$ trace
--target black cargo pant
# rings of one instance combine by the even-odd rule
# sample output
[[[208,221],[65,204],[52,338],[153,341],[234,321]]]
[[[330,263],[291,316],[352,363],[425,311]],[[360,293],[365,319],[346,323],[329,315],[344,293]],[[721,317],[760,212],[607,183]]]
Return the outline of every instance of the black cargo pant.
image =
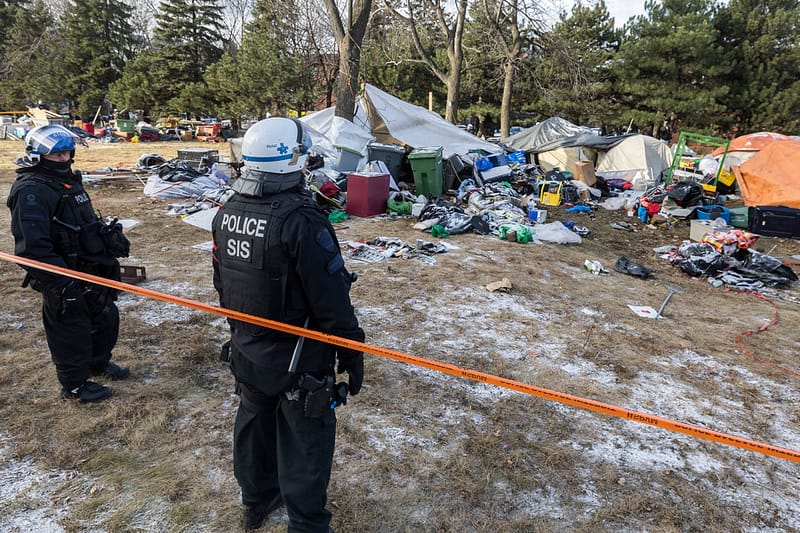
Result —
[[[112,351],[117,342],[119,330],[119,312],[113,301],[113,293],[92,284],[93,290],[85,294],[82,300],[65,305],[58,293],[51,291],[43,292],[42,316],[46,338],[59,381],[64,388],[72,389],[80,385],[92,375],[101,373],[112,356]]]
[[[304,415],[301,401],[288,399],[285,392],[294,387],[297,378],[285,372],[278,372],[257,366],[234,349],[231,349],[231,369],[236,380],[244,386],[235,422],[233,450],[234,474],[241,488],[243,504],[249,506],[270,502],[279,491],[286,505],[289,521],[288,533],[328,532],[331,514],[325,507],[334,451],[336,420],[333,408],[322,418],[309,418]]]

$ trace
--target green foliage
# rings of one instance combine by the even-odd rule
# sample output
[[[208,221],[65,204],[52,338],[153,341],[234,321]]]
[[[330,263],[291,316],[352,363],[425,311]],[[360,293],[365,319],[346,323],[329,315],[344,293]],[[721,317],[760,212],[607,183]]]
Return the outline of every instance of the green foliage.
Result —
[[[109,96],[119,109],[136,110],[142,110],[156,115],[171,113],[167,103],[178,95],[175,84],[171,83],[174,73],[169,63],[158,50],[149,49],[141,52],[134,60],[127,63],[123,76],[109,86]]]
[[[542,89],[536,92],[538,97],[531,109],[539,112],[544,116],[561,116],[577,124],[607,124],[616,120],[615,114],[619,112],[613,93],[614,72],[611,67],[616,57],[620,39],[619,31],[614,28],[614,21],[610,16],[603,0],[591,7],[576,3],[569,14],[563,12],[553,30],[541,42],[541,47],[535,52],[536,64],[532,73],[534,83]]]
[[[181,66],[176,73],[177,77],[175,81],[184,84],[201,82],[207,66],[217,61],[222,55],[224,44],[222,34],[222,10],[217,0],[163,0],[156,15],[157,25],[154,32],[156,40],[163,48],[164,53],[168,60],[175,61]]]
[[[222,37],[221,9],[217,0],[163,0],[156,15],[155,47],[143,49],[132,62],[128,64],[120,80],[109,87],[111,97],[119,108],[160,115],[165,114],[195,116],[206,116],[216,114],[217,99],[208,88],[204,79],[207,68],[222,57],[225,44]]]
[[[630,122],[638,130],[666,136],[682,129],[717,135],[766,130],[800,134],[800,0],[732,0],[720,4],[712,0],[648,0],[645,15],[629,20],[622,31],[615,29],[604,2],[579,2],[545,33],[537,27],[538,2],[473,0],[466,23],[460,85],[461,119],[482,127],[486,135],[499,126],[503,102],[504,65],[512,64],[511,124],[527,124],[556,114],[575,122],[625,129]],[[89,119],[101,104],[112,102],[120,109],[160,114],[225,115],[233,118],[302,111],[329,104],[338,70],[338,52],[326,18],[321,16],[317,5],[300,0],[256,0],[238,49],[223,39],[220,0],[162,0],[152,40],[128,22],[131,9],[125,0],[66,0],[61,18],[51,15],[49,0],[0,0],[0,106],[11,111],[42,100],[53,108],[72,107]],[[414,104],[426,107],[432,93],[434,110],[444,115],[448,89],[434,71],[449,76],[452,65],[447,50],[449,34],[439,31],[429,0],[414,1],[422,48],[437,69],[424,64],[407,27],[385,9],[374,10],[360,54],[360,78]],[[520,8],[521,49],[514,51],[511,19],[515,7]]]
[[[21,0],[0,0],[0,43],[2,43],[6,43],[6,39],[10,34],[9,30],[15,22],[17,15],[17,9],[24,7],[25,2]],[[0,47],[5,47],[1,44],[0,44]]]
[[[61,33],[65,41],[65,45],[52,67],[63,76],[63,87],[65,96],[74,103],[78,114],[84,117],[93,117],[98,107],[104,103],[108,86],[120,77],[126,61],[129,57],[130,47],[128,41],[133,32],[128,22],[130,7],[121,0],[68,0],[64,15]]]
[[[53,105],[63,101],[62,79],[55,75],[52,67],[53,59],[64,47],[63,43],[55,29],[55,21],[41,0],[36,0],[29,10],[22,7],[16,8],[13,18],[5,31],[5,38],[0,45],[2,60],[0,64],[0,106],[8,110],[25,110],[26,106],[40,101]],[[4,8],[2,12],[4,17],[8,14]],[[7,4],[6,9],[11,7]]]
[[[331,57],[323,53],[310,27],[313,13],[307,12],[305,3],[288,1],[280,4],[265,0],[260,0],[254,7],[252,21],[246,25],[241,47],[235,58],[229,57],[213,74],[215,87],[224,89],[225,94],[217,95],[222,105],[246,114],[262,117],[268,113],[285,114],[291,109],[302,111],[313,109],[315,103],[324,97],[331,83],[330,66]],[[237,80],[238,87],[232,87],[219,77],[221,72],[226,72]]]
[[[420,62],[414,59],[415,55],[408,30],[384,13],[378,12],[373,15],[370,27],[364,39],[361,61],[361,79],[409,102],[427,107],[428,93],[433,90],[436,94],[436,100],[442,100],[445,95],[438,79]]]
[[[633,121],[634,127],[655,135],[670,136],[680,129],[708,133],[717,131],[728,109],[727,103],[728,87],[722,82],[730,71],[730,66],[725,60],[725,51],[719,44],[718,33],[713,24],[716,8],[712,0],[665,0],[660,4],[650,0],[645,4],[649,12],[646,17],[638,17],[626,25],[627,34],[621,45],[615,64],[615,73],[618,79],[615,91],[621,98],[627,110],[621,118]],[[669,131],[658,131],[666,125]]]
[[[731,90],[729,98],[735,122],[729,126],[740,131],[776,131],[795,134],[800,133],[800,34],[798,24],[800,20],[800,3],[796,0],[778,0],[767,3],[756,0],[733,0],[721,10],[716,23],[721,35],[721,42],[727,51],[727,61],[733,66],[727,80]]]
[[[219,61],[208,67],[204,78],[209,91],[217,102],[217,111],[220,115],[228,117],[242,117],[248,115],[255,114],[249,105],[248,98],[242,93],[239,66],[234,57],[226,53]]]

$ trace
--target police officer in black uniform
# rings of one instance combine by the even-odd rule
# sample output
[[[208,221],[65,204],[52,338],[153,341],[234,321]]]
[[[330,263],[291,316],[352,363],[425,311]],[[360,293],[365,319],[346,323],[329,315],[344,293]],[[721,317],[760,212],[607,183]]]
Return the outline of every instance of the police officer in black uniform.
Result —
[[[286,118],[267,118],[248,128],[242,144],[243,174],[232,183],[236,194],[221,207],[213,222],[214,282],[223,307],[359,341],[365,340],[349,297],[351,274],[346,271],[334,230],[307,191],[302,171],[311,142],[300,121]],[[333,459],[336,419],[332,406],[359,392],[363,378],[363,353],[234,320],[230,320],[231,340],[230,365],[241,395],[234,428],[234,473],[242,492],[245,531],[260,528],[270,513],[285,503],[289,518],[289,532],[328,532],[331,513],[326,509],[327,489]],[[348,384],[334,385],[335,371],[348,373]],[[288,371],[295,351],[296,371]]]
[[[72,171],[75,144],[73,134],[61,125],[47,125],[33,128],[25,137],[26,155],[15,161],[20,167],[6,203],[11,211],[16,255],[54,265],[118,280],[120,268],[116,257],[128,257],[129,244],[118,223],[106,224],[94,211],[90,198],[82,186],[80,173]],[[29,285],[43,295],[42,317],[46,338],[62,389],[61,397],[85,403],[99,403],[111,395],[111,389],[88,379],[95,375],[103,375],[115,380],[128,378],[129,370],[110,361],[119,332],[119,314],[115,303],[116,291],[61,275],[26,267],[27,273],[23,286]]]

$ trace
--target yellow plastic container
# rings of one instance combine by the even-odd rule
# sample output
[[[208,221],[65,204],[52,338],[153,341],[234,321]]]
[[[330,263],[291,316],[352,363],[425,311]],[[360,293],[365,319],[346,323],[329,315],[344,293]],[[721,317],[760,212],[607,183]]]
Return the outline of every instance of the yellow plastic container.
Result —
[[[552,206],[559,206],[562,201],[562,193],[563,181],[547,181],[542,185],[539,202],[543,205]]]

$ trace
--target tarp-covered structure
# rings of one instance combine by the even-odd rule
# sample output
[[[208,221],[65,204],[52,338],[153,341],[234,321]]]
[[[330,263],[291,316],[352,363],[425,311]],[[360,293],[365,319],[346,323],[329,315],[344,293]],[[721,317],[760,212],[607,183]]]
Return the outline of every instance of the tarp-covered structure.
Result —
[[[800,209],[800,145],[800,141],[794,140],[787,140],[779,142],[772,142],[741,165],[733,168],[744,203],[748,206],[782,206]]]
[[[662,141],[650,136],[636,134],[624,138],[606,151],[600,153],[597,158],[596,169],[599,174],[608,171],[637,171],[645,178],[658,180],[664,170],[670,168],[673,156],[672,151],[668,145]]]
[[[529,158],[546,171],[556,168],[564,170],[571,170],[575,162],[588,160],[597,163],[599,155],[613,148],[625,139],[627,135],[615,136],[596,135],[591,128],[576,125],[560,117],[551,117],[506,139],[503,144],[511,150],[521,150],[533,156]],[[613,170],[639,170],[639,167],[613,168]]]
[[[558,168],[564,170],[569,170],[573,169],[576,162],[583,161],[591,161],[595,164],[597,157],[597,152],[590,148],[577,146],[575,147],[567,147],[557,148],[536,154],[531,159],[545,172]]]
[[[513,150],[522,150],[528,153],[539,153],[547,150],[543,148],[557,141],[582,134],[592,134],[592,129],[585,127],[576,125],[560,117],[551,117],[537,124],[505,139],[504,144]]]
[[[413,148],[436,146],[442,146],[442,157],[447,158],[454,154],[467,154],[472,151],[482,151],[488,154],[502,153],[502,148],[461,129],[445,120],[439,114],[406,102],[369,84],[365,84],[356,101],[356,110],[352,125],[356,126],[364,135],[358,136],[352,128],[343,129],[341,125],[342,119],[334,116],[335,108],[331,107],[301,118],[303,122],[329,139],[334,146],[342,146],[365,154],[367,145],[373,137],[378,143],[403,145]]]

